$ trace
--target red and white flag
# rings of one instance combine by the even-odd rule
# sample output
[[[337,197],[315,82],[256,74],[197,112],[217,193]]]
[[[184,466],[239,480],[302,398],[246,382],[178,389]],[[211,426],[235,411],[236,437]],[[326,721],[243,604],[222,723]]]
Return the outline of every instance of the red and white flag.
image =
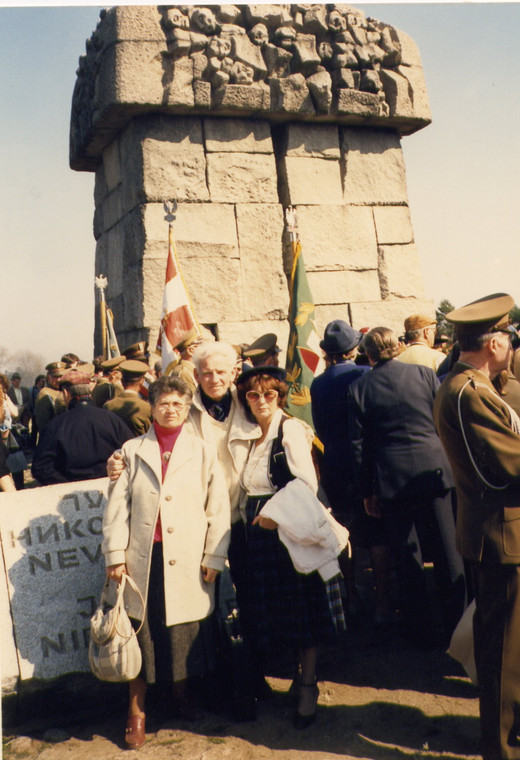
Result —
[[[160,330],[157,343],[157,351],[161,354],[163,371],[178,356],[173,348],[183,340],[186,334],[194,330],[201,334],[201,329],[193,310],[185,283],[182,276],[173,237],[172,225],[169,224],[169,243]]]

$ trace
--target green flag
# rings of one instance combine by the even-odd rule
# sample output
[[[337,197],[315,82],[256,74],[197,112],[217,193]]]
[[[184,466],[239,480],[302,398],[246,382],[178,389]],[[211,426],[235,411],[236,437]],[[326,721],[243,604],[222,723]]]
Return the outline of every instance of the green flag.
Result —
[[[288,317],[290,326],[286,365],[287,379],[289,389],[286,405],[287,412],[292,416],[302,419],[313,427],[311,405],[310,386],[321,358],[321,352],[319,346],[319,340],[314,321],[314,305],[307,279],[300,241],[293,241],[293,260],[290,284],[290,304]]]

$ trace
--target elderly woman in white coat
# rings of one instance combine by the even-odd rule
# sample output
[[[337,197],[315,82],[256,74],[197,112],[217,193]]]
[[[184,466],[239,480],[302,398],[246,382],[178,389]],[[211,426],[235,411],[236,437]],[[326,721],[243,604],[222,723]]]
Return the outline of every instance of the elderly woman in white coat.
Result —
[[[187,679],[204,674],[206,661],[204,621],[214,608],[214,582],[219,571],[224,568],[230,532],[230,506],[224,475],[218,462],[215,449],[182,427],[190,409],[191,391],[181,378],[164,376],[150,385],[149,394],[154,422],[147,434],[123,444],[122,455],[126,466],[117,482],[112,484],[103,524],[103,551],[109,579],[119,582],[124,571],[131,576],[141,592],[145,605],[144,623],[138,637],[143,657],[143,667],[139,676],[129,684],[130,697],[125,742],[131,748],[141,747],[145,740],[145,697],[147,684],[169,671],[176,696],[187,718],[194,717],[186,689]],[[127,586],[125,590],[125,602],[129,616],[137,621],[143,620],[142,604],[137,595]]]

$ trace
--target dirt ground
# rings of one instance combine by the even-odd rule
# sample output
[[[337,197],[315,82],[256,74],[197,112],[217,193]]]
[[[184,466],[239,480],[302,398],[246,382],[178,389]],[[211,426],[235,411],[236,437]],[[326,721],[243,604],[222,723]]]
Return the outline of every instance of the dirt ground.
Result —
[[[475,689],[458,664],[440,649],[423,651],[406,640],[395,627],[383,631],[375,629],[370,612],[370,600],[364,599],[365,612],[349,616],[348,629],[336,647],[322,653],[319,666],[320,694],[317,719],[308,729],[297,731],[292,724],[293,701],[286,692],[290,684],[288,673],[274,670],[268,679],[273,691],[272,697],[259,703],[256,721],[235,722],[229,705],[221,694],[209,694],[203,718],[195,724],[172,715],[165,697],[148,706],[146,744],[139,750],[129,751],[124,748],[125,700],[120,686],[104,685],[109,700],[94,713],[82,710],[80,697],[74,697],[78,707],[68,716],[46,715],[46,705],[40,705],[36,714],[25,715],[23,722],[15,727],[4,725],[3,755],[10,760],[90,760],[94,758],[114,760],[139,754],[142,758],[192,760],[256,760],[275,759],[322,760],[334,758],[369,758],[373,760],[396,760],[400,758],[442,758],[446,760],[470,759],[479,756],[478,702]]]

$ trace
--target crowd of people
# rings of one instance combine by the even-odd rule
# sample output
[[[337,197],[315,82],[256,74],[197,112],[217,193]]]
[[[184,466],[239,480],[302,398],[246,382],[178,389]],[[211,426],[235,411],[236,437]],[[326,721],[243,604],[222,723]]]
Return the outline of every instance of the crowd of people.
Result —
[[[182,715],[193,720],[201,713],[189,685],[215,667],[215,587],[222,572],[230,573],[241,618],[242,633],[251,654],[253,696],[258,699],[269,693],[266,665],[271,651],[284,652],[293,672],[294,726],[303,730],[315,720],[319,694],[317,670],[319,648],[334,641],[357,604],[355,562],[362,549],[370,559],[374,588],[373,621],[382,630],[395,625],[419,648],[445,647],[470,600],[475,598],[474,634],[481,709],[482,747],[484,760],[520,759],[520,682],[518,678],[520,609],[520,366],[514,367],[518,336],[507,317],[514,304],[512,297],[498,293],[447,314],[454,329],[454,345],[438,334],[434,318],[417,313],[406,318],[402,339],[385,326],[359,332],[339,318],[327,324],[321,343],[326,367],[310,386],[314,429],[284,412],[288,387],[275,334],[266,334],[250,345],[234,346],[191,333],[177,347],[178,358],[162,372],[159,364],[151,367],[145,342],[135,343],[116,358],[87,364],[71,353],[48,365],[31,390],[21,387],[19,374],[0,375],[5,400],[0,410],[0,490],[9,491],[23,486],[23,476],[8,467],[13,454],[32,449],[32,476],[42,485],[110,476],[109,497],[104,519],[102,548],[108,578],[118,584],[125,572],[133,578],[145,603],[127,584],[125,592],[128,611],[136,625],[143,658],[141,674],[130,683],[125,744],[135,749],[145,744],[146,686],[165,680],[173,685],[173,699]],[[319,535],[306,527],[320,502],[330,509],[338,525],[349,529],[351,547],[329,551],[335,527],[321,516]],[[13,433],[17,422],[29,430],[23,441]],[[433,565],[434,595],[424,564]]]

